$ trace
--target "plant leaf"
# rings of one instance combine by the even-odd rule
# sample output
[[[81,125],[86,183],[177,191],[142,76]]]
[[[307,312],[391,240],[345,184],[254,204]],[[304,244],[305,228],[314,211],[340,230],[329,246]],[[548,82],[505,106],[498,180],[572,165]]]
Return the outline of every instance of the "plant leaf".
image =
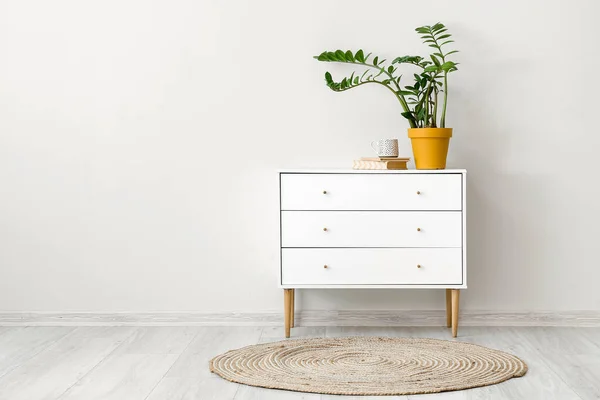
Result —
[[[373,61],[373,65],[377,66],[378,62],[378,56],[376,56]]]
[[[354,62],[354,56],[352,52],[353,51],[348,50],[347,52],[346,50],[345,57],[346,61],[353,62]]]
[[[361,49],[357,51],[354,57],[357,61],[361,62],[361,63],[365,61],[364,56],[363,50]]]
[[[322,52],[321,54],[317,56],[313,56],[313,58],[317,59],[319,61],[329,61],[329,60],[326,55],[326,52]]]
[[[448,72],[455,70],[457,70],[456,65],[458,65],[458,64],[451,61],[447,61],[449,62],[444,63],[441,67],[442,70]]]

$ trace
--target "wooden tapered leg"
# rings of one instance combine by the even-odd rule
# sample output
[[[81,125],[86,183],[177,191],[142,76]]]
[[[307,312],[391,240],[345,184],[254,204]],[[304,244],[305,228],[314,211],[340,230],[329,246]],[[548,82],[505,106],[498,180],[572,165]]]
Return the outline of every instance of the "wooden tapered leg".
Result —
[[[292,329],[295,325],[295,289],[291,289],[290,316],[290,325]]]
[[[290,289],[284,289],[284,317],[285,337],[287,338],[291,337],[290,336],[291,310],[291,302],[292,290]]]
[[[451,289],[446,289],[446,309],[447,323],[447,327],[450,328],[452,323],[452,306],[451,293]]]
[[[459,314],[459,302],[460,290],[456,289],[452,289],[451,291],[452,307],[452,337],[457,337],[458,324]]]

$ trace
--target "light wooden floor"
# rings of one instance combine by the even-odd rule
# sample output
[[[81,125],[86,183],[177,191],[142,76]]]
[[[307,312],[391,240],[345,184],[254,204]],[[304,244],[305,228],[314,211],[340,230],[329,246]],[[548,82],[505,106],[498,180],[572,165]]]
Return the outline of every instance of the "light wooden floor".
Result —
[[[361,399],[384,399],[380,397],[347,397],[307,394],[261,389],[227,382],[209,372],[207,363],[211,357],[227,350],[251,344],[281,340],[284,328],[274,327],[0,327],[0,400],[72,399],[85,400],[103,399],[134,400],[204,400],[211,399],[262,400],[311,399],[328,400],[344,398]],[[586,399],[600,399],[600,328],[492,328],[460,327],[458,340],[475,343],[510,352],[519,356],[529,365],[529,371],[525,377],[489,387],[432,395],[389,397],[395,399],[528,399]],[[451,339],[448,328],[362,327],[299,327],[293,329],[293,337],[353,336],[370,335],[438,338]]]

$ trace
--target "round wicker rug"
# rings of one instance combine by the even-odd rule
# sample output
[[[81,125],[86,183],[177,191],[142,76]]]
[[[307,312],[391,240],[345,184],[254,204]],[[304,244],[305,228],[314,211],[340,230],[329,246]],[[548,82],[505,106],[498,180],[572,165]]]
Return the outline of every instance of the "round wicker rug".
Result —
[[[415,338],[349,337],[345,338],[323,338],[292,340],[250,346],[227,352],[210,360],[210,370],[229,381],[260,387],[326,394],[349,395],[402,395],[434,393],[472,388],[500,383],[511,378],[523,376],[527,370],[526,364],[517,357],[503,352],[472,344],[453,341]]]

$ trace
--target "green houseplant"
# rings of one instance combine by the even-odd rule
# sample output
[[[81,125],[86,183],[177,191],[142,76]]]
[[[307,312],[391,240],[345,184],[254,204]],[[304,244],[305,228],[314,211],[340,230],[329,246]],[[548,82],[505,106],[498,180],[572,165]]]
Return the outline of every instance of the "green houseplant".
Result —
[[[355,72],[339,81],[335,81],[329,72],[325,72],[325,80],[328,87],[338,93],[367,84],[377,84],[391,91],[399,102],[403,110],[402,115],[408,120],[410,128],[408,133],[412,144],[416,167],[420,169],[445,169],[449,140],[452,135],[452,129],[446,127],[446,114],[448,98],[448,75],[457,70],[457,63],[447,59],[458,50],[447,50],[447,45],[453,42],[451,35],[441,22],[434,25],[418,27],[416,31],[422,39],[434,51],[426,58],[419,56],[407,56],[397,57],[390,63],[370,53],[365,55],[362,49],[355,52],[347,50],[326,51],[315,57],[318,61],[352,64],[365,68],[362,73]],[[412,83],[403,86],[402,76],[397,73],[400,65],[410,65],[417,69],[417,73],[412,73]]]

